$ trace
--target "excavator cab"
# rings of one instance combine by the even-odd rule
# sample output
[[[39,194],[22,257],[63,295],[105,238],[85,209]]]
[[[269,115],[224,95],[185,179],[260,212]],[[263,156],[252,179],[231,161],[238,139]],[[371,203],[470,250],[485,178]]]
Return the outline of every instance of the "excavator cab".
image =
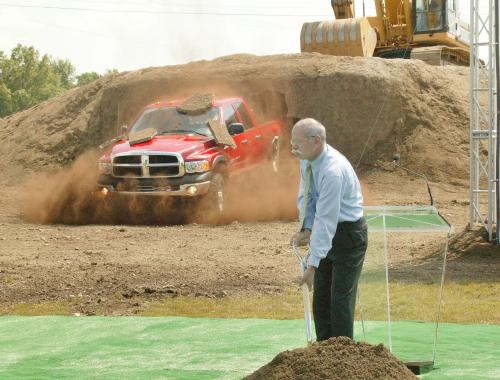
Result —
[[[414,34],[430,34],[447,31],[446,18],[446,2],[443,0],[413,0],[413,16]]]

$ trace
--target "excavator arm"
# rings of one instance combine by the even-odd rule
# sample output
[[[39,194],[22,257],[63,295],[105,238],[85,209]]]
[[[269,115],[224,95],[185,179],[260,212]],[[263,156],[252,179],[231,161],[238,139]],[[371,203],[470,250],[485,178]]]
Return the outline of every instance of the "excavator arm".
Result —
[[[341,19],[354,18],[354,15],[353,0],[331,0],[331,4],[335,15],[336,20]]]

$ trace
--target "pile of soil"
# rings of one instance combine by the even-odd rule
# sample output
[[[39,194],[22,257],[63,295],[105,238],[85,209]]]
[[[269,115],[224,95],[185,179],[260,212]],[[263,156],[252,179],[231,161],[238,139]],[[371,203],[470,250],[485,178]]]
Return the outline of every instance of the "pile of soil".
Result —
[[[365,171],[378,163],[391,161],[394,153],[401,154],[403,165],[426,174],[430,180],[467,184],[468,140],[468,68],[430,66],[415,60],[394,60],[375,58],[339,57],[309,53],[303,54],[265,56],[237,55],[180,65],[146,69],[107,76],[81,88],[77,88],[25,111],[0,120],[0,153],[4,159],[0,163],[0,171],[19,163],[25,172],[67,165],[84,152],[117,135],[122,124],[130,124],[145,105],[158,100],[184,99],[195,93],[213,93],[218,97],[235,95],[244,97],[257,114],[260,122],[275,118],[283,119],[290,126],[299,118],[314,117],[326,125],[328,142],[343,152],[359,170]]]
[[[401,361],[394,356],[381,344],[376,346],[365,343],[356,342],[346,337],[337,337],[321,342],[317,342],[307,348],[302,348],[291,351],[285,351],[277,355],[272,361],[245,378],[247,380],[321,380],[325,379],[334,380],[377,380],[381,379],[412,380],[417,378]]]

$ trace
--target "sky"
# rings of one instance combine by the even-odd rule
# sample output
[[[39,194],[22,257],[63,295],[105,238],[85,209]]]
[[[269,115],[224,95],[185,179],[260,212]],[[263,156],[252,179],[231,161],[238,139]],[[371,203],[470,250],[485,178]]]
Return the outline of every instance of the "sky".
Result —
[[[60,59],[69,59],[79,73],[93,71],[103,73],[108,69],[133,70],[154,66],[162,66],[186,63],[194,60],[211,59],[220,56],[239,53],[247,53],[261,55],[300,52],[300,31],[303,22],[333,19],[333,12],[329,0],[309,0],[305,1],[289,0],[256,0],[252,1],[232,0],[67,0],[0,0],[0,50],[7,54],[19,43],[33,47],[41,53]],[[373,0],[365,0],[367,16],[373,14]],[[468,20],[468,0],[454,0],[466,4],[463,8],[464,19]],[[357,16],[362,14],[362,0],[356,2]]]

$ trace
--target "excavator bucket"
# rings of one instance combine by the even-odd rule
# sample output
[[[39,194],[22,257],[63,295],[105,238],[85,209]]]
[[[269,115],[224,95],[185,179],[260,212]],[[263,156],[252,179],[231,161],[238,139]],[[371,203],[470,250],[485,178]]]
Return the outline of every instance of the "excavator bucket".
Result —
[[[341,56],[355,56],[372,57],[377,43],[377,34],[366,18],[350,18],[348,19],[343,19],[304,23],[301,32],[301,52],[315,52],[332,55]]]

